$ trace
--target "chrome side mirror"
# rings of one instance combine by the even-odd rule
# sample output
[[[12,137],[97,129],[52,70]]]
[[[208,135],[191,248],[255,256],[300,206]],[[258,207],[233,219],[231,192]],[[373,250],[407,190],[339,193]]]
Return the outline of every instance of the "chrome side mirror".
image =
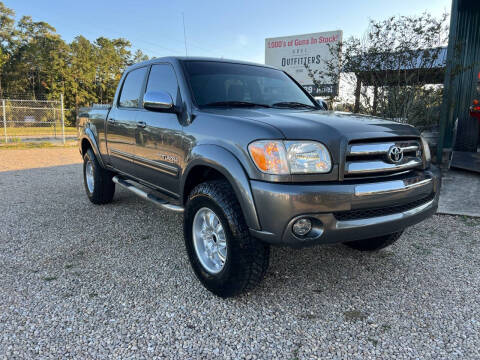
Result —
[[[172,98],[167,92],[157,91],[151,91],[144,94],[143,101],[143,106],[145,109],[153,111],[172,110],[174,106]]]
[[[322,99],[318,99],[316,100],[319,105],[325,110],[329,110],[328,107],[328,105],[326,101]]]

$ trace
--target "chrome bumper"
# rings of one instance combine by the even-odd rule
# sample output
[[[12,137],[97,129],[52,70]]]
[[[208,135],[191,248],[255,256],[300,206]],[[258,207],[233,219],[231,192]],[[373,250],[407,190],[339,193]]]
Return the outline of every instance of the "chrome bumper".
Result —
[[[375,183],[363,184],[355,186],[355,196],[367,196],[374,195],[397,192],[407,192],[412,189],[419,187],[425,186],[434,182],[432,177],[417,176],[417,177],[399,180],[381,182],[379,183]]]
[[[262,231],[250,230],[252,235],[271,244],[287,245],[295,247],[326,243],[350,241],[383,235],[400,231],[407,227],[419,222],[435,213],[438,205],[438,197],[440,185],[440,176],[436,168],[425,171],[413,172],[401,179],[356,184],[347,182],[327,185],[317,184],[278,184],[252,181],[251,185]],[[298,237],[292,233],[292,224],[301,217],[308,217],[312,222],[314,230],[304,237]],[[355,214],[350,218],[350,213]]]

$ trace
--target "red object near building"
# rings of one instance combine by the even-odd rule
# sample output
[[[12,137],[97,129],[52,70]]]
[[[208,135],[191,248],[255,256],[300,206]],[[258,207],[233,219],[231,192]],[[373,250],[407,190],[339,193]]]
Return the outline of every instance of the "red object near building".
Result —
[[[470,106],[469,112],[470,110],[470,116],[471,116],[479,120],[480,122],[480,102],[477,98],[473,100],[473,104],[474,105]],[[477,87],[477,95],[480,99],[480,73],[478,74]]]

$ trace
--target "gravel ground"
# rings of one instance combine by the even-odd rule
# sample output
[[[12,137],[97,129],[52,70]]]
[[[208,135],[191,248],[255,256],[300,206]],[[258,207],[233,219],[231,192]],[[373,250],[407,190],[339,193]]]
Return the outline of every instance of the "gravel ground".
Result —
[[[273,248],[270,268],[263,283],[251,293],[234,299],[222,300],[207,292],[193,276],[184,250],[180,216],[160,210],[124,191],[118,192],[113,203],[106,206],[92,206],[86,198],[81,181],[81,166],[77,164],[61,165],[49,167],[0,172],[0,320],[0,358],[142,358],[155,356],[173,358],[271,358],[294,359],[321,358],[396,358],[451,359],[480,358],[480,219],[462,217],[436,216],[408,230],[397,244],[376,254],[363,254],[339,245],[297,250]]]

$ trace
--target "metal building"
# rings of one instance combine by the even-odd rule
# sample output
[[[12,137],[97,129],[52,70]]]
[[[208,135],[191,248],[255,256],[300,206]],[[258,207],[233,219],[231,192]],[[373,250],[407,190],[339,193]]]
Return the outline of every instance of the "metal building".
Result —
[[[440,162],[444,154],[454,150],[452,164],[466,168],[462,164],[476,171],[480,171],[480,154],[477,150],[479,135],[479,120],[470,116],[469,109],[475,99],[480,100],[480,94],[477,90],[480,70],[480,0],[453,0],[452,5],[450,29],[447,57],[447,66],[445,74],[443,107],[440,123],[440,136],[437,156]]]

